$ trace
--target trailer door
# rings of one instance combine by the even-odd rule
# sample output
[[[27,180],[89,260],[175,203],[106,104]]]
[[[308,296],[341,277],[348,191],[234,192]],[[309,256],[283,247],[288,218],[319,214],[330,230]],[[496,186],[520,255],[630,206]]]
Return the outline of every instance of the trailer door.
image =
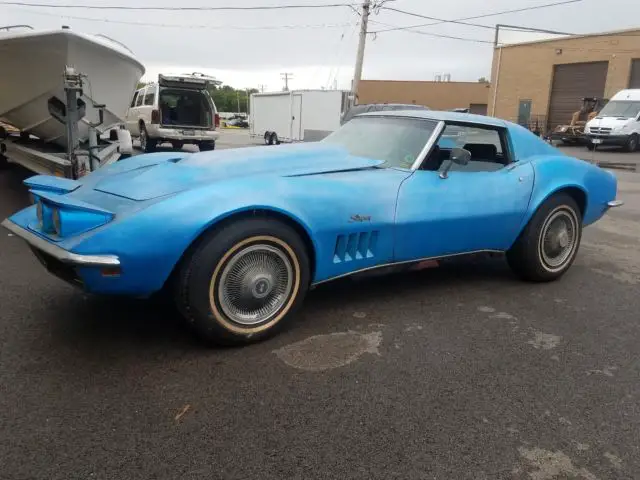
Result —
[[[302,99],[303,95],[300,93],[295,93],[292,95],[291,110],[291,120],[292,124],[290,137],[292,141],[303,141],[302,124]]]

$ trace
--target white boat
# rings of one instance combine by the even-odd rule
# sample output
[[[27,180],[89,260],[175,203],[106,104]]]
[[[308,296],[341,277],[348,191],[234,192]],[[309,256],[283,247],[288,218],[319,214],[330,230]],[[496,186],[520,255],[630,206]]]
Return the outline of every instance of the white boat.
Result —
[[[88,123],[98,123],[99,115],[95,105],[105,104],[103,122],[96,130],[104,132],[116,125],[123,123],[132,95],[145,71],[144,67],[127,47],[114,40],[102,35],[92,35],[75,32],[65,27],[59,30],[38,31],[34,30],[18,31],[12,27],[2,27],[0,31],[0,119],[48,143],[52,142],[66,147],[65,125],[50,115],[48,103],[54,97],[64,104],[63,75],[68,65],[83,75],[83,100],[86,105],[86,113],[79,125],[79,137],[82,142],[88,138]]]

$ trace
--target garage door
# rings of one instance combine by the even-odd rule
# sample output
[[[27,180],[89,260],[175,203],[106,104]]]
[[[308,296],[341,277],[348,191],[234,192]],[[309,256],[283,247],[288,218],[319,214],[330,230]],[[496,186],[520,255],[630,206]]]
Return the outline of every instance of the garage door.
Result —
[[[608,62],[592,62],[586,63],[555,65],[548,117],[548,125],[551,130],[558,125],[570,122],[572,114],[580,109],[583,97],[592,97],[603,98],[608,68]]]
[[[629,88],[636,88],[640,89],[640,58],[632,60],[630,80]]]

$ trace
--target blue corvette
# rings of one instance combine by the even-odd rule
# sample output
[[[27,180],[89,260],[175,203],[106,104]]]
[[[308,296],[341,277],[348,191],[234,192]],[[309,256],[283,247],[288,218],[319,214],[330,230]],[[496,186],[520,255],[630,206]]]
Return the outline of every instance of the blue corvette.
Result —
[[[310,286],[368,269],[477,252],[505,252],[508,263],[520,277],[530,281],[551,281],[564,274],[576,257],[583,227],[599,220],[609,209],[623,204],[616,199],[617,181],[613,175],[587,162],[565,155],[522,127],[494,118],[449,112],[399,111],[359,115],[319,143],[273,147],[258,147],[201,153],[156,153],[134,157],[94,172],[77,181],[41,175],[26,179],[34,204],[5,220],[2,225],[27,242],[48,271],[92,293],[148,296],[164,289],[172,293],[182,314],[205,340],[239,343],[260,339],[278,330],[302,302]]]

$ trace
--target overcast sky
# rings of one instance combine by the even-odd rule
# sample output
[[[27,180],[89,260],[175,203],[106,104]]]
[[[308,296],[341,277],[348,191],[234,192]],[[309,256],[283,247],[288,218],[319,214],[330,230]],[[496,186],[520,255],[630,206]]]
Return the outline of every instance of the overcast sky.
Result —
[[[0,24],[29,24],[37,28],[57,28],[65,24],[78,31],[106,34],[129,46],[148,70],[145,79],[156,77],[159,72],[206,72],[237,88],[265,86],[265,91],[282,89],[281,71],[293,73],[290,88],[314,88],[329,87],[348,88],[352,77],[358,38],[358,16],[349,7],[263,11],[207,11],[191,12],[159,11],[123,11],[14,6],[4,6],[0,0]],[[449,23],[421,28],[422,33],[407,31],[391,31],[369,36],[366,46],[363,75],[364,79],[433,80],[436,74],[450,73],[453,81],[475,81],[482,76],[489,77],[492,45],[435,37],[426,33],[493,41],[493,30]],[[493,27],[498,22],[575,33],[586,33],[640,27],[640,0],[584,0],[572,4],[475,20],[473,22]],[[438,18],[453,19],[551,3],[555,0],[397,0],[388,2],[387,6]],[[75,5],[198,6],[239,6],[344,3],[339,0],[140,0],[40,0],[36,3]],[[420,24],[429,21],[388,10],[381,10],[371,16],[369,31]],[[521,34],[517,40],[536,39],[530,34]],[[361,3],[361,0],[346,0],[345,3]]]

